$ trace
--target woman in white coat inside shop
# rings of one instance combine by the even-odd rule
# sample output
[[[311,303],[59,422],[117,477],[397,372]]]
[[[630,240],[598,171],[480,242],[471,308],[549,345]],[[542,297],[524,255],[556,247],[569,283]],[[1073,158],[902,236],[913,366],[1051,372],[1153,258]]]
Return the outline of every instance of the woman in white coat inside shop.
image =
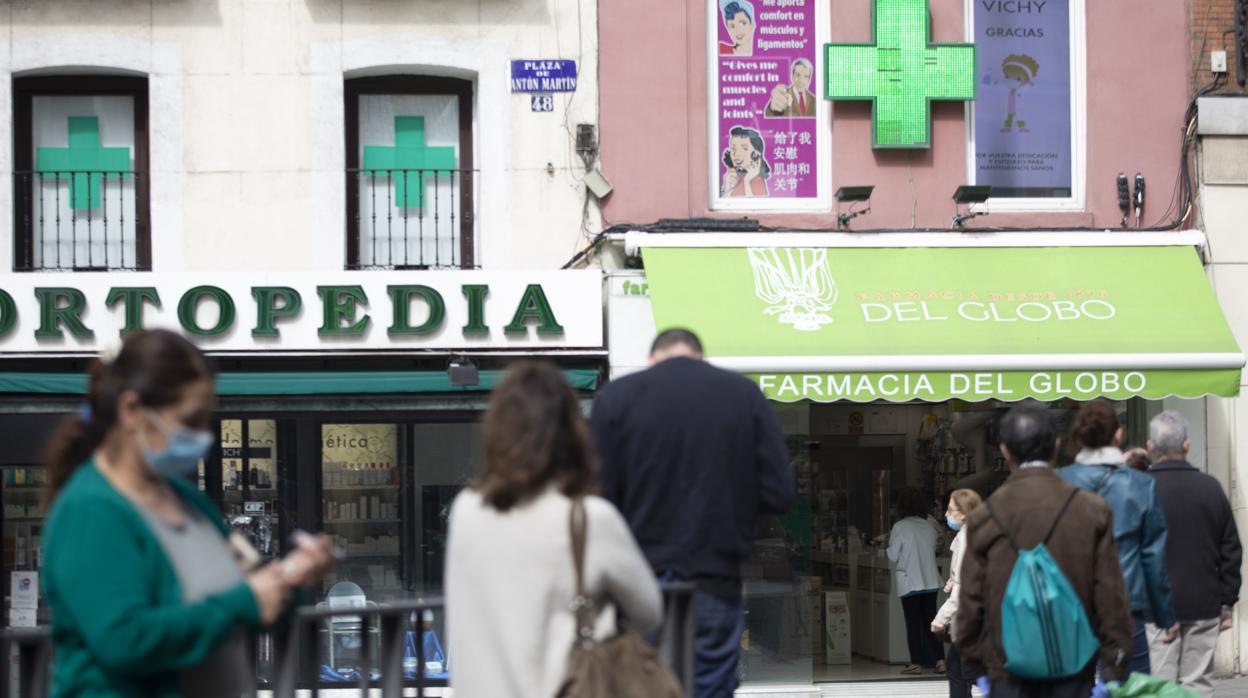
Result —
[[[947,631],[951,640],[957,635],[952,621],[957,610],[960,590],[960,571],[966,547],[966,531],[964,524],[968,515],[983,502],[975,491],[968,489],[958,489],[951,494],[946,513],[946,522],[957,534],[950,546],[951,554],[950,576],[943,590],[949,595],[931,623],[931,632],[940,637]],[[958,654],[955,643],[951,643],[947,654],[946,669],[950,690],[950,698],[970,698],[972,686],[977,678],[976,674]]]
[[[887,553],[888,559],[896,564],[895,590],[900,599],[904,615],[911,663],[902,670],[902,674],[919,674],[925,671],[944,672],[943,646],[930,630],[930,619],[935,615],[937,595],[943,584],[935,559],[937,531],[933,522],[929,523],[927,502],[917,488],[910,487],[902,491],[898,503],[899,519],[889,533]]]

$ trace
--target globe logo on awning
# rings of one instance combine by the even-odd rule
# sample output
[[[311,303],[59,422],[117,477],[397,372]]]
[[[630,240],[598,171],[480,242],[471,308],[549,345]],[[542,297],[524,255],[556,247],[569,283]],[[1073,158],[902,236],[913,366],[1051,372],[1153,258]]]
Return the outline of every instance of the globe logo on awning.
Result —
[[[756,296],[769,306],[763,312],[767,315],[779,315],[779,322],[791,325],[799,331],[815,331],[834,321],[827,312],[837,300],[838,290],[829,268],[826,249],[788,248],[748,248],[747,253],[753,271]]]

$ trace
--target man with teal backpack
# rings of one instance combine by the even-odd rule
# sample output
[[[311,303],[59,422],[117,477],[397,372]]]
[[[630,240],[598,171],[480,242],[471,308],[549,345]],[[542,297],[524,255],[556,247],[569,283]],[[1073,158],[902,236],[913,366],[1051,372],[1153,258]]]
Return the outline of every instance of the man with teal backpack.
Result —
[[[1050,467],[1058,446],[1055,421],[1045,408],[1018,405],[1000,423],[1001,451],[1013,471],[1008,481],[967,518],[967,545],[961,573],[962,594],[956,619],[959,653],[983,666],[991,682],[991,698],[1086,698],[1091,695],[1098,659],[1105,681],[1122,680],[1132,637],[1132,619],[1119,563],[1110,509],[1102,499],[1064,482]]]

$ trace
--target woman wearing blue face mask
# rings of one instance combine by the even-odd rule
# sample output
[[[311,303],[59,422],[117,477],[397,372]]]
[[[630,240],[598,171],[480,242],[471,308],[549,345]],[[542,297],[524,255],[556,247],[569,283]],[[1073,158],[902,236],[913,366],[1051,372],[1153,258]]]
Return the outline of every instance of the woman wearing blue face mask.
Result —
[[[156,330],[129,335],[116,358],[93,367],[87,403],[54,434],[46,456],[51,507],[44,533],[43,592],[52,612],[52,633],[56,648],[52,696],[255,696],[254,675],[248,655],[248,633],[276,621],[288,606],[293,588],[315,583],[333,561],[326,537],[306,537],[284,561],[245,572],[227,542],[228,530],[212,503],[188,480],[212,445],[211,419],[215,406],[213,373],[203,355],[189,342],[173,332]]]
[[[949,595],[931,623],[931,631],[939,636],[947,629],[951,640],[955,637],[956,631],[951,622],[958,608],[958,599],[960,591],[960,572],[966,545],[966,532],[964,524],[969,513],[982,503],[980,496],[972,489],[958,489],[951,494],[946,513],[946,524],[957,533],[950,546],[951,554],[950,577],[943,590]],[[950,698],[970,698],[972,686],[980,673],[963,661],[956,649],[956,645],[951,643],[946,662],[946,670],[950,687]]]

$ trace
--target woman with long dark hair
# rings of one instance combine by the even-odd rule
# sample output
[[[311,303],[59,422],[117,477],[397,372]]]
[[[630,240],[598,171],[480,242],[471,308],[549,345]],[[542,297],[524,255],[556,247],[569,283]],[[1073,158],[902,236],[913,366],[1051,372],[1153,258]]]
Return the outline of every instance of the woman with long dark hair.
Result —
[[[607,501],[595,496],[596,470],[587,427],[574,392],[559,371],[547,363],[525,362],[517,364],[493,393],[485,418],[485,467],[480,477],[457,497],[451,510],[445,579],[452,686],[458,698],[553,696],[557,691],[576,632],[574,610],[575,580],[569,523],[574,500],[583,500],[587,523],[585,570],[586,591],[598,613],[598,636],[610,635],[616,613],[622,614],[633,629],[643,633],[660,625],[661,599],[656,580],[621,514]]]
[[[68,417],[53,435],[45,457],[51,506],[44,536],[44,589],[52,614],[52,632],[56,650],[53,696],[255,696],[254,675],[247,653],[247,633],[276,620],[288,605],[293,587],[315,583],[333,561],[327,538],[306,536],[284,561],[245,572],[227,541],[228,529],[214,505],[188,480],[212,445],[211,419],[215,406],[213,373],[205,358],[189,341],[174,333],[157,329],[128,336],[115,359],[98,362],[92,367],[88,397],[78,414]]]

